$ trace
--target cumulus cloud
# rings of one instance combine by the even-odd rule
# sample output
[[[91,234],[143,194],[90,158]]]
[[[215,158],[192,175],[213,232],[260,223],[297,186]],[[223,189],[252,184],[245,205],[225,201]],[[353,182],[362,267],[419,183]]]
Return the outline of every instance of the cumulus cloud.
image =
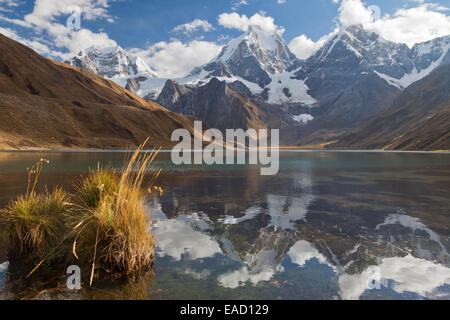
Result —
[[[108,12],[108,0],[36,0],[32,13],[25,16],[24,20],[35,25],[39,28],[40,27],[46,28],[48,24],[54,22],[55,18],[64,15],[69,15],[72,11],[73,7],[79,7],[83,15],[83,19],[89,20],[104,19],[111,18]]]
[[[185,43],[173,38],[173,40],[169,42],[159,42],[150,46],[144,50],[138,49],[132,49],[130,52],[139,56],[162,77],[169,78],[176,78],[184,76],[195,67],[204,64],[208,62],[217,56],[222,48],[222,46],[212,42],[195,40]]]
[[[104,32],[96,33],[90,30],[86,29],[82,29],[76,32],[72,32],[69,37],[63,37],[61,40],[65,47],[69,49],[72,52],[76,52],[80,50],[80,49],[84,49],[92,46],[103,47],[111,47],[117,45],[116,41],[110,39],[108,35]]]
[[[396,11],[392,16],[387,14],[382,17],[377,18],[374,14],[373,7],[368,7],[360,0],[342,0],[339,9],[339,20],[343,27],[353,24],[361,24],[368,30],[374,31],[384,38],[390,41],[404,43],[411,46],[418,42],[422,42],[450,34],[450,17],[443,13],[449,9],[442,6],[431,3],[425,3],[422,1],[415,1],[419,5],[409,8],[402,8]]]
[[[292,52],[300,59],[306,59],[312,55],[324,45],[326,41],[333,37],[340,29],[336,28],[331,33],[322,37],[317,41],[315,42],[309,38],[304,34],[301,35],[295,38],[289,43],[289,47]]]
[[[339,14],[337,27],[329,34],[324,36],[315,42],[306,35],[303,34],[293,39],[289,44],[290,50],[300,59],[306,59],[315,53],[322,45],[336,34],[340,29],[351,25],[358,24],[362,25],[367,30],[375,32],[385,39],[399,43],[404,43],[411,47],[415,44],[450,34],[450,17],[445,14],[449,9],[440,5],[432,3],[426,3],[422,0],[410,0],[415,3],[415,7],[398,9],[393,15],[387,15],[381,16],[380,8],[375,6],[369,6],[360,0],[333,0],[333,2],[340,5],[338,10]]]
[[[376,32],[386,39],[392,41],[405,43],[410,46],[414,45],[415,43],[427,41],[441,36],[450,35],[450,17],[438,11],[434,11],[433,6],[425,4],[415,8],[405,9],[401,9],[396,12],[393,17],[387,16],[368,25],[367,28]]]
[[[372,13],[360,0],[343,0],[339,9],[339,20],[344,27],[346,26],[358,24],[366,25],[373,22],[373,18]]]
[[[68,58],[78,51],[94,45],[101,47],[117,45],[115,41],[110,39],[106,33],[102,32],[97,33],[87,29],[82,29],[75,31],[71,28],[56,21],[62,17],[67,17],[74,12],[75,8],[79,8],[79,11],[82,15],[82,20],[90,20],[103,19],[109,22],[113,22],[113,18],[109,15],[108,10],[109,3],[115,0],[36,0],[32,12],[24,16],[23,19],[13,19],[0,15],[0,20],[25,28],[31,29],[34,34],[27,39],[22,38],[16,33],[14,39],[24,44],[29,46],[40,53],[54,57],[59,57],[63,59]],[[4,3],[10,6],[19,6],[21,2],[9,0],[0,0],[0,3]],[[50,38],[46,42],[51,43],[48,47],[42,37]],[[49,46],[53,47],[53,50],[49,50]]]
[[[219,15],[218,20],[219,25],[229,29],[237,29],[246,32],[253,28],[257,28],[263,31],[270,32],[274,32],[281,29],[274,22],[274,18],[257,13],[250,17],[233,12],[234,13],[224,13]]]
[[[208,21],[199,19],[195,19],[194,21],[176,26],[172,31],[173,32],[179,32],[183,33],[187,35],[192,33],[198,30],[203,29],[203,31],[208,32],[214,30],[214,27]]]

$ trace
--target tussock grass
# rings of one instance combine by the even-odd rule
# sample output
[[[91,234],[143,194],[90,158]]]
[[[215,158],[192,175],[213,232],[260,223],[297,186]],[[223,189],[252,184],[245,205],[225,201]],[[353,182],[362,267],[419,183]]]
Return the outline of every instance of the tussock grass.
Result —
[[[82,256],[92,261],[91,282],[93,277],[95,268],[110,272],[121,272],[128,274],[150,269],[153,263],[155,242],[153,235],[150,231],[150,218],[145,207],[145,193],[142,186],[146,173],[158,152],[141,153],[142,147],[141,145],[120,173],[113,170],[98,168],[94,171],[77,186],[76,198],[80,204],[80,210],[76,224],[73,229],[76,233],[72,253],[78,258],[78,248],[82,248]]]
[[[75,182],[75,194],[69,194],[57,187],[53,192],[36,193],[35,188],[42,168],[43,158],[29,171],[27,193],[20,196],[0,212],[6,223],[10,240],[10,251],[25,259],[31,258],[35,267],[28,275],[29,276],[51,260],[56,251],[65,257],[66,262],[76,260],[74,263],[82,266],[82,270],[90,270],[90,283],[91,285],[95,274],[102,272],[129,275],[150,270],[153,264],[155,240],[151,230],[151,219],[145,207],[145,192],[143,183],[151,164],[158,152],[142,152],[145,142],[133,154],[122,170],[115,170],[108,167],[102,169],[99,164],[96,170],[90,171],[88,175]],[[149,185],[153,185],[161,169],[152,178]],[[64,259],[59,259],[54,263],[64,263]],[[162,193],[162,188],[154,187],[158,190]]]
[[[60,240],[66,229],[64,218],[71,210],[70,195],[60,188],[56,188],[51,192],[47,190],[43,193],[38,193],[34,191],[45,160],[42,159],[30,169],[28,169],[28,178],[27,193],[24,195],[19,195],[16,200],[11,201],[5,209],[0,210],[0,214],[3,221],[6,224],[9,237],[10,247],[9,253],[14,257],[20,257],[32,262],[47,256],[48,254]]]
[[[76,191],[75,200],[82,210],[97,208],[103,195],[117,193],[120,180],[119,172],[109,167],[103,168],[98,165],[96,170],[92,171],[85,177],[75,182],[75,187]]]
[[[32,255],[36,254],[40,256],[48,251],[58,240],[65,229],[63,221],[64,216],[70,210],[69,195],[59,188],[57,188],[52,192],[46,192],[41,194],[31,193],[25,196],[21,195],[6,208],[3,212],[3,216],[7,224],[8,228],[11,247],[18,250],[16,253],[20,255]]]

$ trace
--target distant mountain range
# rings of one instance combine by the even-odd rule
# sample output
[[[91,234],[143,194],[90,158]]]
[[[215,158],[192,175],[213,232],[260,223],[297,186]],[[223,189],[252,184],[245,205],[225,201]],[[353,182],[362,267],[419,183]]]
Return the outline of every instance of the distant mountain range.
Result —
[[[144,100],[111,81],[87,71],[44,58],[30,49],[0,34],[0,149],[120,149],[136,147],[150,136],[149,146],[169,147],[174,144],[170,141],[172,131],[178,128],[186,128],[192,132],[193,118],[168,111],[156,103]]]
[[[128,55],[126,51],[119,46],[115,47],[99,48],[92,47],[78,53],[79,54],[66,62],[69,64],[81,68],[82,68],[107,78],[120,78],[127,77],[129,78],[134,76],[143,75],[150,77],[157,77],[157,75],[141,58]]]
[[[308,93],[319,101],[319,108],[311,109],[311,113],[315,118],[305,130],[311,132],[318,130],[327,130],[331,137],[345,130],[359,127],[387,108],[392,102],[395,96],[406,87],[428,75],[439,66],[450,62],[450,36],[443,37],[424,43],[418,44],[410,49],[405,45],[391,42],[384,39],[375,33],[366,31],[360,26],[350,26],[333,37],[315,54],[295,68],[294,73],[296,78],[304,81],[309,88]],[[300,144],[308,138],[300,137]]]
[[[141,58],[134,57],[121,47],[85,49],[67,62],[74,67],[47,60],[28,49],[17,49],[19,45],[3,36],[1,44],[5,49],[0,54],[1,92],[5,104],[12,108],[8,100],[21,100],[22,106],[33,104],[42,106],[42,114],[49,113],[44,121],[52,119],[55,132],[47,142],[43,133],[38,143],[25,137],[40,136],[35,123],[25,115],[19,117],[20,112],[35,113],[37,108],[2,114],[8,122],[2,121],[4,136],[3,145],[27,148],[37,145],[76,147],[116,147],[128,143],[135,143],[151,131],[160,144],[168,144],[169,130],[178,127],[189,127],[193,117],[201,119],[209,126],[223,130],[227,128],[280,128],[281,145],[309,148],[335,147],[339,148],[416,149],[448,149],[448,113],[450,85],[446,66],[450,64],[450,35],[414,45],[411,49],[405,45],[388,41],[358,25],[343,29],[325,43],[316,53],[306,60],[299,60],[291,53],[280,32],[267,32],[254,29],[229,42],[215,59],[205,65],[194,68],[186,77],[177,79],[160,78]],[[395,137],[388,133],[380,135],[385,122],[388,129],[387,114],[402,122],[402,126],[389,131],[399,133]],[[50,103],[45,99],[60,99],[59,104],[65,106],[60,119],[55,120],[50,111]],[[100,116],[109,103],[119,108],[108,108],[107,112],[124,112],[125,105],[128,115],[94,118],[93,109]],[[426,134],[429,138],[426,143],[402,142],[399,137],[407,133],[410,140]],[[437,76],[443,81],[435,90],[428,86]],[[390,113],[407,105],[410,112]],[[97,122],[88,128],[82,123],[88,119]],[[422,129],[414,135],[408,131],[417,125]],[[148,108],[152,112],[143,117],[136,115]],[[85,105],[103,105],[87,111]],[[20,135],[15,128],[26,127]],[[24,102],[23,94],[31,101]],[[98,133],[99,137],[91,139],[92,135]],[[159,113],[159,119],[150,115]]]
[[[414,45],[411,49],[404,44],[388,41],[358,25],[354,25],[343,29],[325,43],[316,53],[306,60],[299,60],[290,51],[280,32],[267,32],[254,29],[229,42],[217,57],[207,64],[193,69],[185,78],[173,79],[158,78],[153,71],[140,60],[141,68],[134,68],[132,63],[121,63],[121,61],[134,61],[120,49],[105,49],[106,53],[99,54],[97,49],[91,49],[81,55],[86,61],[87,69],[95,72],[90,66],[92,62],[102,75],[108,77],[147,100],[152,100],[175,112],[199,117],[211,126],[222,128],[281,128],[281,137],[283,145],[316,146],[336,141],[340,137],[368,123],[390,106],[398,94],[414,83],[426,77],[439,67],[450,63],[450,35]],[[75,58],[68,63],[83,67]]]

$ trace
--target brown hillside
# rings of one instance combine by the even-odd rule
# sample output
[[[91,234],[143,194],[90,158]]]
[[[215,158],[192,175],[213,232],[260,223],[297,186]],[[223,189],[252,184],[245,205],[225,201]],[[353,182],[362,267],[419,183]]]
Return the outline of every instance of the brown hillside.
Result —
[[[0,34],[0,149],[69,149],[100,148],[104,149],[134,147],[150,136],[150,144],[163,147],[172,145],[170,138],[171,132],[177,128],[186,128],[192,131],[193,118],[171,112],[155,103],[144,100],[111,81],[87,71],[44,58],[30,49]]]
[[[423,79],[413,84],[398,95],[391,106],[370,122],[356,130],[339,138],[337,143],[328,144],[327,148],[342,149],[373,149],[396,150],[423,150],[427,151],[442,150],[450,150],[450,65],[446,65],[439,68]]]

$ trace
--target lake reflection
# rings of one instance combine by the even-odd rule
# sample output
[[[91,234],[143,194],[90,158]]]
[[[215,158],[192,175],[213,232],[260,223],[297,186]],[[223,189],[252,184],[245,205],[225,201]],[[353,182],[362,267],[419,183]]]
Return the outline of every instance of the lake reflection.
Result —
[[[143,280],[137,289],[121,282],[102,283],[87,292],[85,298],[128,298],[124,296],[155,299],[450,299],[449,215],[450,167],[450,154],[378,153],[319,153],[281,153],[280,172],[275,176],[260,176],[259,168],[250,166],[176,167],[170,164],[169,154],[161,154],[157,164],[165,169],[158,184],[164,187],[164,195],[148,197],[147,203],[158,245],[154,277]],[[43,183],[70,185],[71,179],[101,161],[119,167],[125,155],[116,153],[54,153],[44,155],[51,160],[51,165],[43,175]],[[24,183],[21,168],[30,164],[33,154],[0,154],[0,185],[2,206],[22,188]],[[9,287],[5,275],[7,267],[5,254],[0,243],[0,287]],[[114,292],[110,297],[105,291]],[[7,292],[9,298],[15,292]]]

